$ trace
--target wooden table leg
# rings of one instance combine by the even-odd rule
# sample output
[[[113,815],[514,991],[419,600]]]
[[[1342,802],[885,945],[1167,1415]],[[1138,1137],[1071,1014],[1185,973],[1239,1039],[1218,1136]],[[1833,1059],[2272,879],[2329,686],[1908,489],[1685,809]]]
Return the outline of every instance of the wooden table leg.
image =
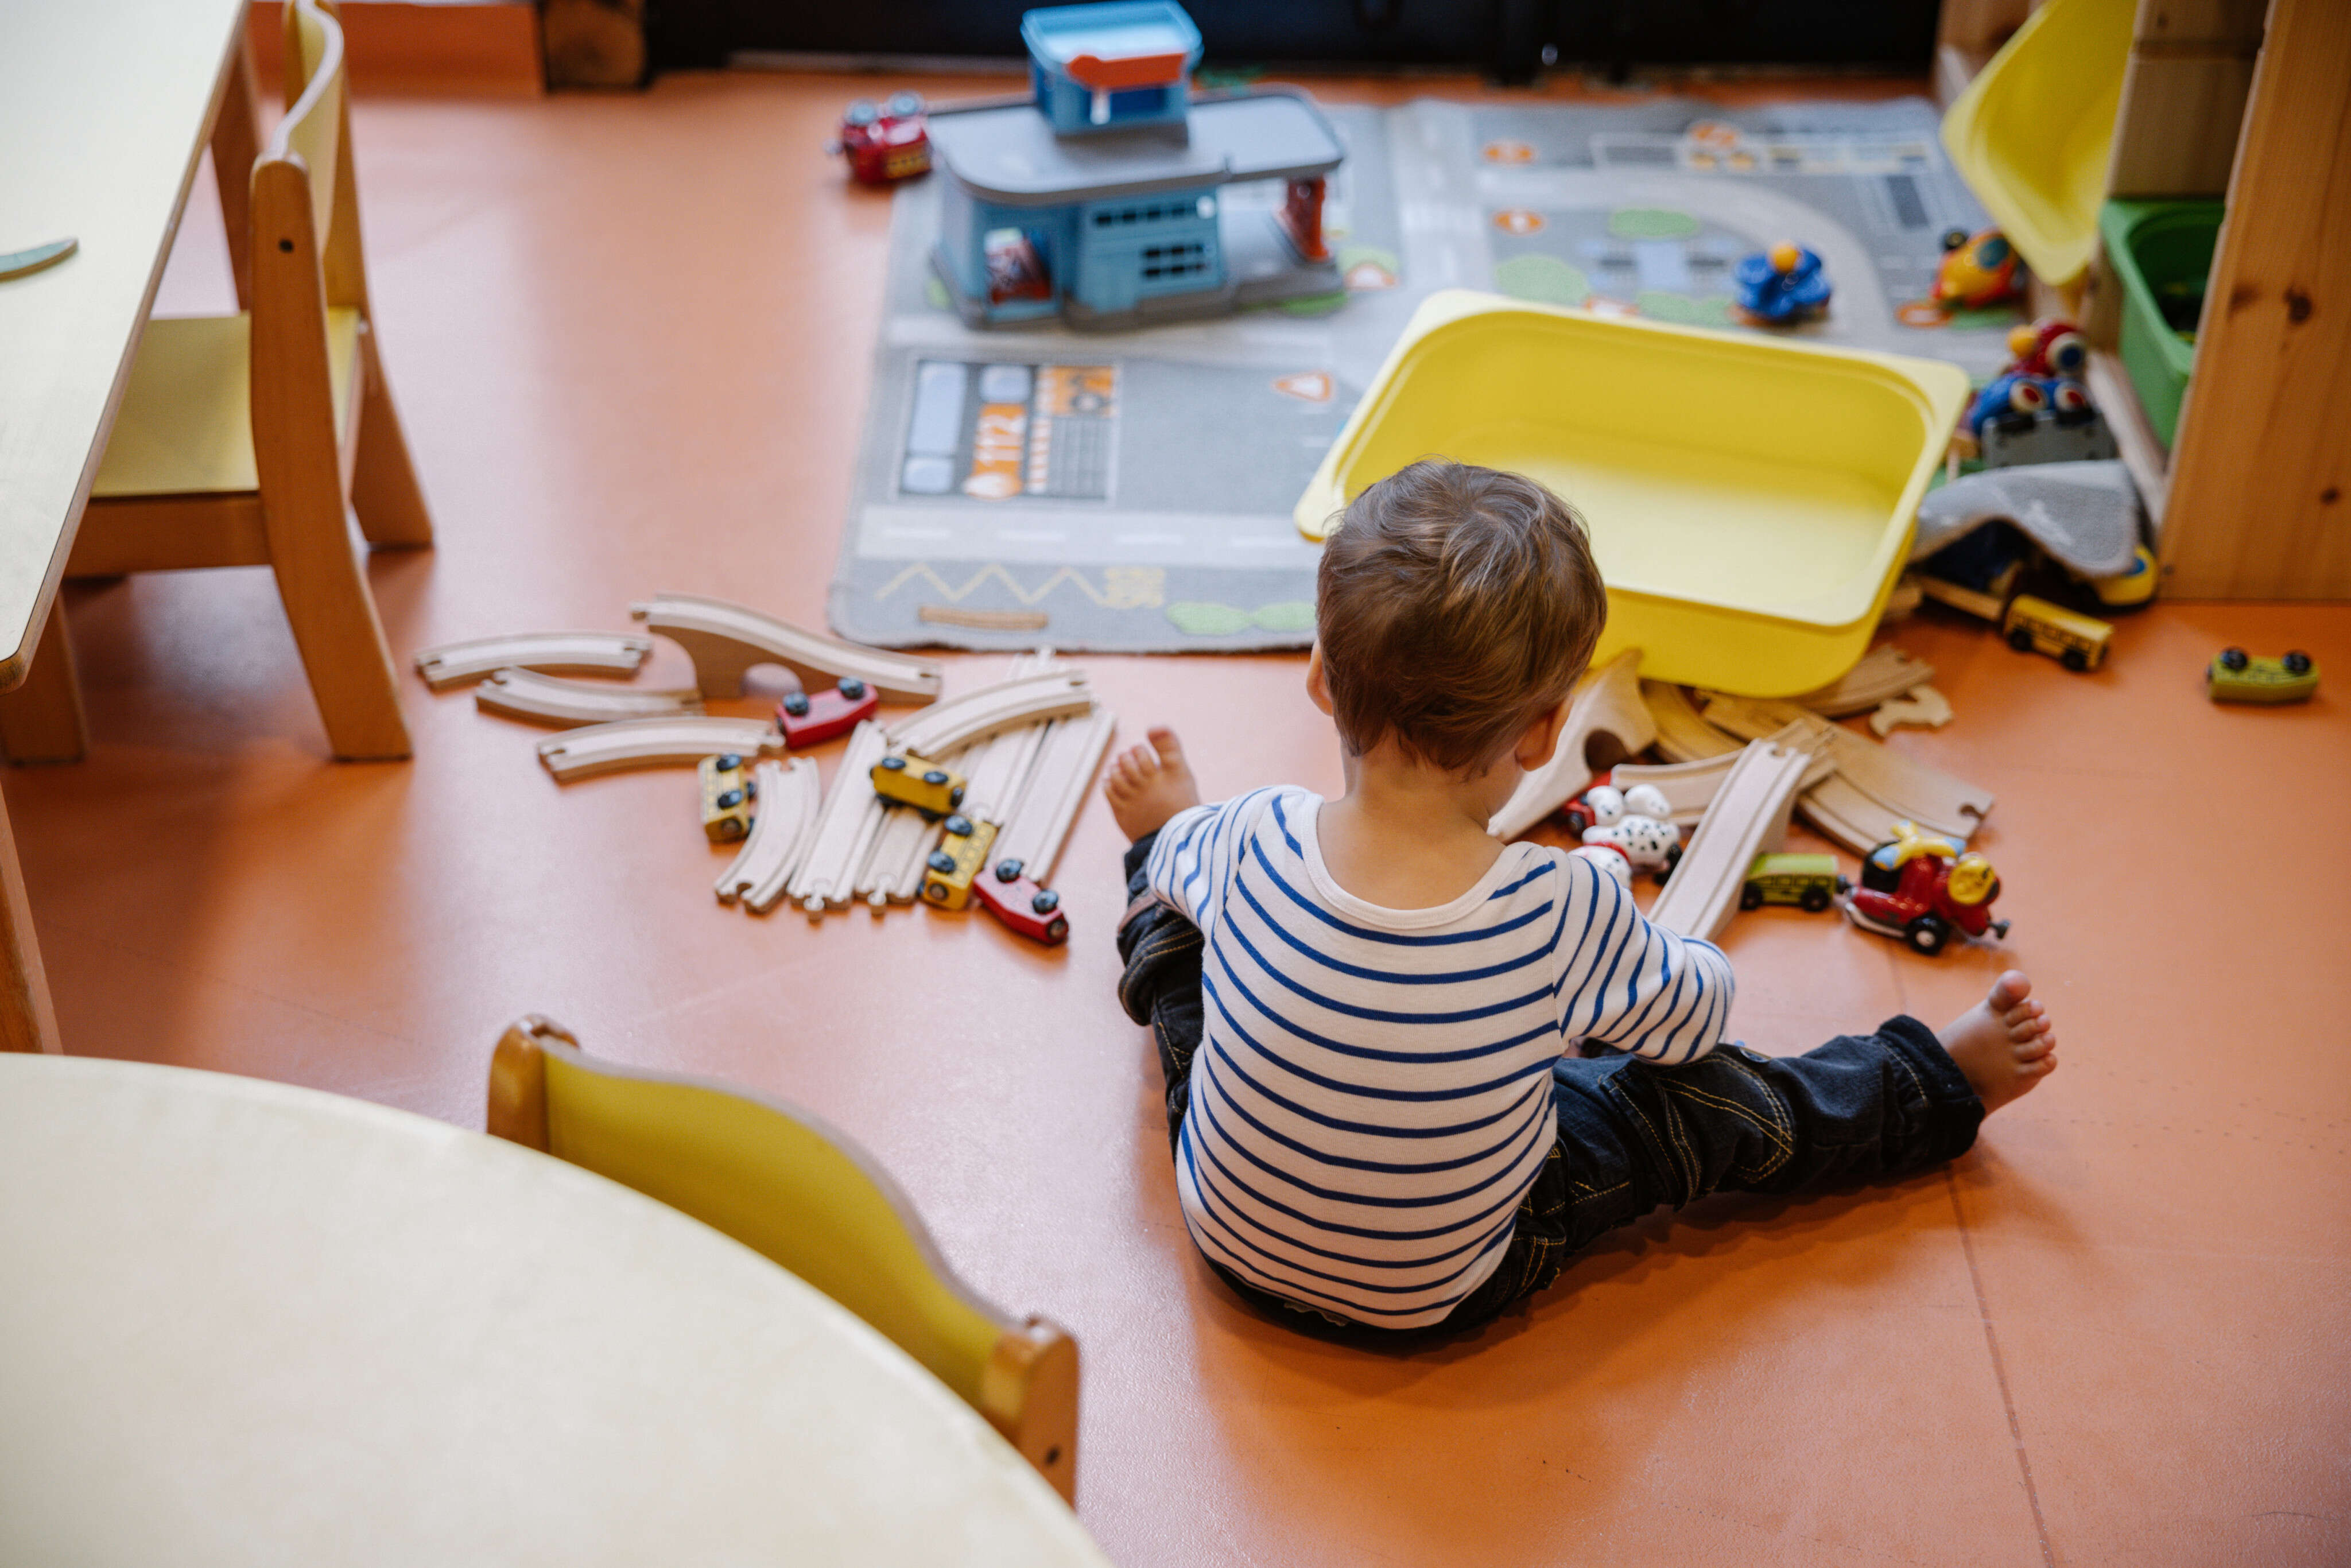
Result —
[[[228,78],[209,142],[240,309],[250,308],[249,220],[251,176],[259,151],[259,109],[250,32],[241,24],[230,54]]]
[[[12,828],[7,818],[4,799],[0,799],[0,1051],[60,1054],[62,1050],[43,964],[38,951]]]
[[[19,763],[69,763],[81,761],[86,749],[86,729],[76,670],[67,629],[67,612],[61,596],[53,602],[23,685],[0,695],[0,748],[9,761]]]

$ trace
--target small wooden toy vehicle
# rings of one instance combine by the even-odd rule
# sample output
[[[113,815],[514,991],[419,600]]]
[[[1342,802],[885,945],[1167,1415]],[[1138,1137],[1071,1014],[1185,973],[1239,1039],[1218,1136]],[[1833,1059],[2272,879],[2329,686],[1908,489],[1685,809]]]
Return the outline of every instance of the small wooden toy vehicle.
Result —
[[[2208,695],[2211,701],[2276,705],[2304,701],[2312,698],[2319,684],[2319,671],[2308,653],[2294,650],[2278,658],[2251,656],[2241,647],[2225,648],[2209,665],[2207,674]]]
[[[778,704],[777,719],[788,748],[805,748],[845,733],[877,711],[880,695],[864,682],[854,677],[843,677],[833,688],[788,693]]]
[[[1944,254],[1932,286],[1932,298],[1944,308],[1980,308],[2011,298],[2022,290],[2017,277],[2020,262],[2013,246],[1998,229],[1986,229],[1971,235],[1955,228],[1944,235]]]
[[[2067,669],[2078,672],[2091,671],[2103,663],[2113,631],[2111,623],[2073,612],[2043,599],[2021,593],[2010,602],[2002,622],[2003,635],[2011,647],[2021,652],[2039,652],[2058,659]]]
[[[1836,896],[1851,892],[1851,883],[1838,873],[1834,855],[1803,853],[1769,853],[1759,855],[1750,867],[1740,894],[1740,908],[1750,911],[1767,904],[1793,905],[1813,914],[1827,909]]]
[[[1053,890],[1044,889],[1025,875],[1022,861],[1009,858],[1000,862],[971,883],[972,894],[983,906],[1018,934],[1051,946],[1066,942],[1069,933],[1068,918],[1060,910],[1061,895]]]
[[[956,910],[965,909],[971,897],[974,880],[981,870],[998,831],[997,823],[972,821],[958,814],[946,817],[941,845],[927,856],[920,895],[924,902],[935,907]]]
[[[703,826],[710,841],[721,843],[737,841],[747,836],[753,822],[752,809],[757,798],[757,783],[741,755],[726,753],[703,758],[697,766],[701,797]]]
[[[1737,305],[1749,318],[1762,323],[1778,325],[1815,319],[1826,313],[1833,291],[1820,256],[1811,248],[1782,241],[1767,250],[1744,256],[1733,268],[1732,282]]]
[[[927,172],[931,165],[925,102],[918,94],[902,90],[878,107],[870,99],[857,99],[844,112],[838,139],[827,150],[846,156],[852,178],[865,184],[886,185]]]
[[[1949,841],[1926,835],[1910,822],[1896,823],[1894,839],[1875,847],[1862,863],[1862,887],[1848,894],[1843,909],[1853,924],[1864,929],[1895,937],[1928,956],[1940,953],[1955,929],[1971,936],[2006,936],[2010,923],[1991,918],[1990,909],[2001,889],[1991,862],[1980,853],[1964,852]]]
[[[967,781],[954,771],[932,765],[911,754],[893,754],[874,764],[870,773],[877,794],[886,800],[912,807],[929,821],[945,817],[963,801]]]

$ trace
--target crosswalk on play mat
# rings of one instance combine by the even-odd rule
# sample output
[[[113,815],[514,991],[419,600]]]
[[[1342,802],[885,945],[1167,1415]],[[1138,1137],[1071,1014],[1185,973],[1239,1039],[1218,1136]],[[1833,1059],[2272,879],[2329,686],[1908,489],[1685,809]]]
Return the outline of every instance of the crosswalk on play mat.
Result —
[[[1836,289],[1827,318],[1786,330],[1820,341],[1947,359],[1980,376],[2000,368],[2013,310],[1949,314],[1928,303],[1944,234],[1987,221],[1938,149],[1935,110],[1922,100],[1729,110],[1678,99],[1629,106],[1473,106],[1423,100],[1394,110],[1326,109],[1347,150],[1323,211],[1346,291],[1226,317],[1115,333],[966,328],[930,268],[939,223],[936,177],[903,188],[895,199],[884,323],[830,619],[841,634],[874,643],[1152,652],[1301,647],[1311,640],[1316,546],[1298,534],[1291,509],[1416,303],[1437,287],[1474,287],[1540,301],[1737,330],[1729,279],[1740,256],[1788,238],[1820,254]],[[1227,187],[1228,223],[1255,204],[1272,220],[1280,187]]]

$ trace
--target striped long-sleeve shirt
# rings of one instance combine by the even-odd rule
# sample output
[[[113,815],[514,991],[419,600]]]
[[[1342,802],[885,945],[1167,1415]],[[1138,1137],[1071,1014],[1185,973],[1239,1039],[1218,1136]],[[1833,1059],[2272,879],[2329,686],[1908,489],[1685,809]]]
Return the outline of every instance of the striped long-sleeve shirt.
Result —
[[[1316,837],[1319,796],[1285,787],[1184,812],[1163,828],[1148,862],[1152,891],[1202,929],[1205,1029],[1176,1159],[1180,1200],[1191,1236],[1208,1256],[1255,1285],[1303,1305],[1367,1323],[1403,1329],[1436,1323],[1494,1270],[1511,1234],[1516,1212],[1556,1137],[1551,1066],[1570,1041],[1586,1036],[1668,1064],[1701,1057],[1722,1037],[1734,991],[1729,965],[1719,947],[1651,926],[1616,881],[1555,849],[1514,843],[1474,887],[1442,907],[1401,911],[1371,904],[1339,887],[1324,865]]]

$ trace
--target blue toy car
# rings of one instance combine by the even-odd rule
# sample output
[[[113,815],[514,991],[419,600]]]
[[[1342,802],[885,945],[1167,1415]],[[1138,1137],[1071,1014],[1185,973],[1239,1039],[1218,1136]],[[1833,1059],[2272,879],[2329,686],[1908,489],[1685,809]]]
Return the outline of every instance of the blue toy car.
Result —
[[[1750,319],[1770,324],[1783,324],[1817,318],[1826,312],[1833,290],[1819,255],[1810,248],[1784,241],[1765,251],[1748,255],[1736,265],[1732,279],[1738,305]]]

